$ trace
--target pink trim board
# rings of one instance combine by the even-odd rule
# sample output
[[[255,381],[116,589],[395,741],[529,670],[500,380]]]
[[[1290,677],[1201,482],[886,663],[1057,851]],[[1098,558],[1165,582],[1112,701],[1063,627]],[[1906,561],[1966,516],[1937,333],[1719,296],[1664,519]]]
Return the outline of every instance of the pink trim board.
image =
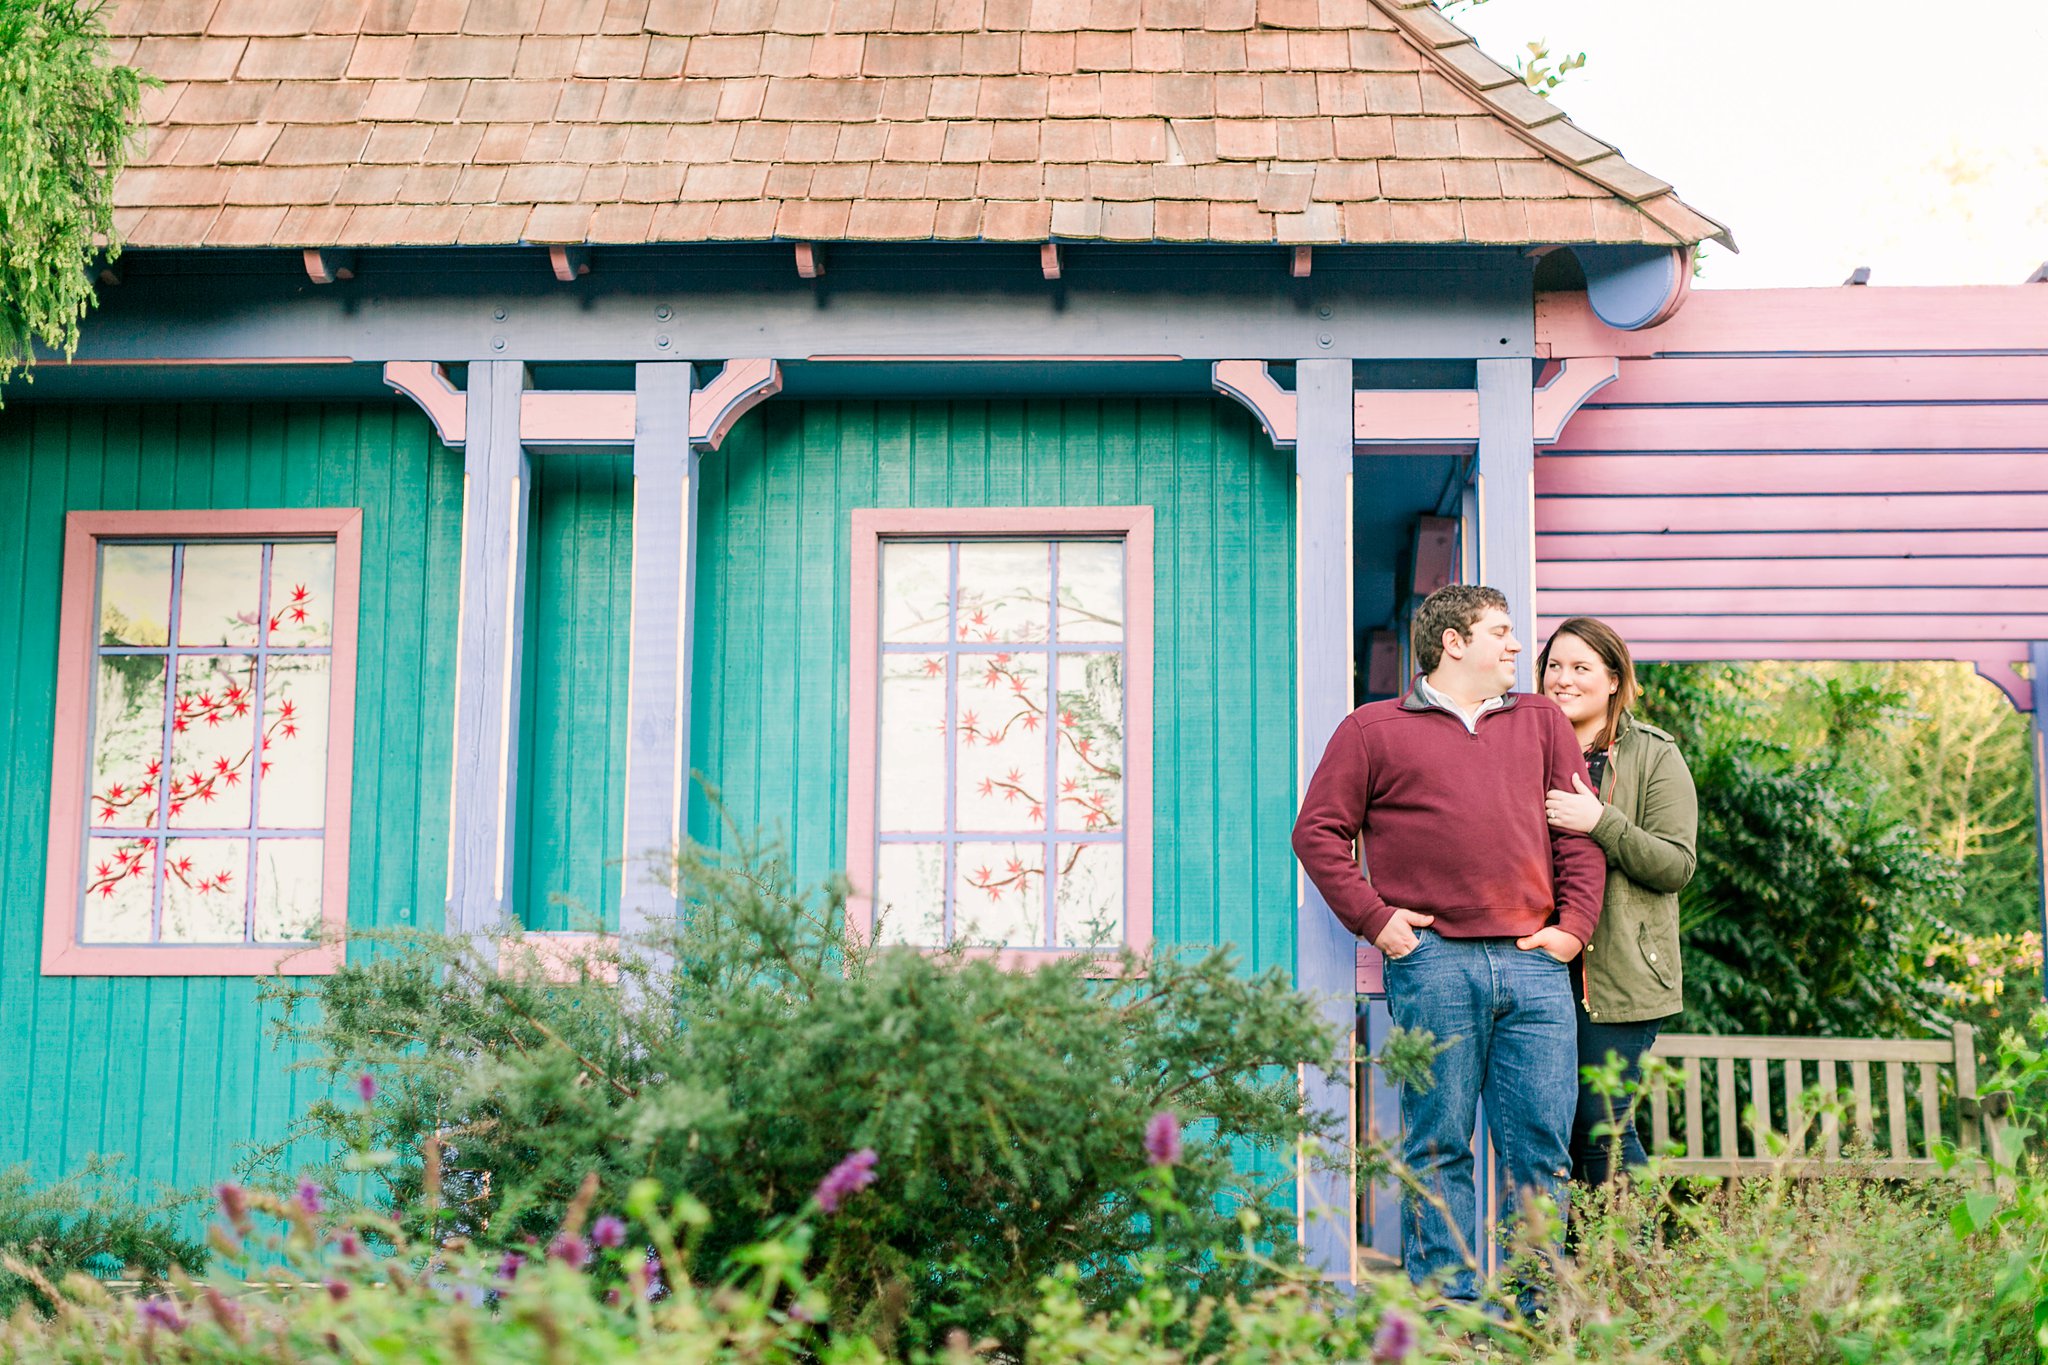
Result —
[[[851,555],[852,592],[847,871],[854,890],[847,907],[848,930],[866,939],[873,931],[874,905],[867,892],[875,876],[879,709],[877,678],[880,649],[880,545],[887,538],[901,537],[958,539],[1043,538],[1076,535],[1120,535],[1125,546],[1125,647],[1126,669],[1125,783],[1126,946],[1147,951],[1153,937],[1152,860],[1153,611],[1154,607],[1153,509],[1148,506],[1118,507],[867,509],[853,511]],[[1036,965],[1070,953],[1052,949],[1007,949],[988,953],[1007,967]]]
[[[66,523],[47,867],[45,872],[43,974],[53,976],[227,976],[331,974],[343,961],[347,911],[361,531],[360,508],[69,513]],[[102,947],[77,943],[77,890],[84,847],[95,617],[97,546],[102,539],[142,537],[166,539],[267,538],[312,535],[334,537],[336,548],[322,876],[323,941],[311,946],[162,945]]]

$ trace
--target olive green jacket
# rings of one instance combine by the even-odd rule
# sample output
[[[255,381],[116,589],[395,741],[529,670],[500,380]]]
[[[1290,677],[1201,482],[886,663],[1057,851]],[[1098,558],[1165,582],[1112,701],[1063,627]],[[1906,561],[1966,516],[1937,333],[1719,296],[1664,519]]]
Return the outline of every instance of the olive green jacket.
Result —
[[[1683,1008],[1678,893],[1692,877],[1696,864],[1697,799],[1694,783],[1673,737],[1624,713],[1599,793],[1606,806],[1590,835],[1608,857],[1603,913],[1585,952],[1585,984],[1588,1015],[1601,1024],[1642,1021],[1675,1015]]]

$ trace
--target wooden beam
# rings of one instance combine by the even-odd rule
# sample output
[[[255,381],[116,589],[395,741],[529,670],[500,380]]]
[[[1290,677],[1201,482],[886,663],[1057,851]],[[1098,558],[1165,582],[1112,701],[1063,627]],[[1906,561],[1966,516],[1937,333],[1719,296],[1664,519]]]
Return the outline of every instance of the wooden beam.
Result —
[[[590,272],[590,252],[588,246],[551,245],[548,249],[551,267],[557,280],[566,283],[572,282]]]
[[[1291,407],[1299,406],[1299,439],[1295,447],[1299,647],[1299,772],[1312,771],[1331,736],[1353,707],[1352,547],[1353,363],[1348,357],[1300,361]],[[1355,1028],[1356,938],[1335,917],[1314,885],[1304,877],[1297,917],[1296,987],[1316,1001],[1332,1031],[1350,1038]],[[1302,1173],[1304,1246],[1309,1262],[1326,1277],[1347,1286],[1356,1279],[1356,1187],[1348,1161],[1336,1170],[1311,1163]],[[1339,1152],[1352,1149],[1356,1124],[1353,1073],[1347,1065],[1329,1073],[1311,1069],[1302,1077],[1307,1107],[1339,1115]]]
[[[1295,245],[1291,252],[1290,273],[1293,278],[1309,278],[1312,271],[1312,247],[1308,245]]]
[[[821,278],[825,273],[825,269],[822,250],[816,244],[808,242],[795,243],[794,250],[797,271],[800,277],[807,280]]]
[[[1481,359],[1478,363],[1480,581],[1503,592],[1508,601],[1510,614],[1524,647],[1516,663],[1517,690],[1529,690],[1531,662],[1536,652],[1534,569],[1535,565],[1534,430],[1533,374],[1527,360]]]
[[[304,267],[309,278],[313,283],[323,285],[349,280],[354,277],[355,255],[354,251],[332,248],[305,248],[302,253]]]
[[[716,449],[735,423],[754,407],[779,393],[784,380],[778,362],[765,358],[727,359],[722,370],[701,390],[692,396],[689,423],[689,435],[692,445],[700,449]]]
[[[472,362],[466,396],[465,493],[457,671],[455,681],[455,729],[447,915],[448,932],[472,936],[484,951],[493,953],[492,934],[517,911],[510,901],[513,828],[518,808],[518,744],[523,621],[531,478],[518,427],[525,368],[517,362]]]
[[[690,441],[692,370],[688,362],[655,362],[636,365],[636,419],[633,438],[634,512],[624,858],[620,929],[628,936],[673,921],[678,909],[674,858],[684,836],[690,777],[690,698],[696,522],[696,456]]]
[[[1047,241],[1040,246],[1040,261],[1043,277],[1047,280],[1057,280],[1061,278],[1062,264],[1059,245]]]
[[[459,449],[466,443],[467,421],[467,405],[463,393],[454,387],[441,363],[425,361],[390,361],[385,364],[383,375],[385,384],[410,398],[425,412],[443,443]]]

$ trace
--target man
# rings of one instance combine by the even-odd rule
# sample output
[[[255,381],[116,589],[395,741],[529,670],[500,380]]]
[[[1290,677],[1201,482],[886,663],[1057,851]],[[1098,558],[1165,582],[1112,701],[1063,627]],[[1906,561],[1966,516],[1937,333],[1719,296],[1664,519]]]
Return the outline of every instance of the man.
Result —
[[[1412,635],[1419,674],[1406,697],[1361,706],[1339,725],[1308,787],[1292,838],[1298,859],[1339,920],[1386,955],[1385,990],[1397,1026],[1430,1031],[1448,1049],[1437,1059],[1432,1089],[1403,1088],[1404,1161],[1443,1207],[1410,1194],[1404,1202],[1402,1259],[1415,1282],[1443,1276],[1448,1298],[1477,1298],[1472,1134],[1481,1097],[1513,1190],[1547,1192],[1564,1208],[1577,1080],[1574,1008],[1567,965],[1590,939],[1601,908],[1606,859],[1589,837],[1549,828],[1543,803],[1549,789],[1571,790],[1587,770],[1571,726],[1554,701],[1513,690],[1518,642],[1501,592],[1478,585],[1451,585],[1428,596],[1415,618]],[[1354,840],[1363,833],[1366,867],[1354,860]]]

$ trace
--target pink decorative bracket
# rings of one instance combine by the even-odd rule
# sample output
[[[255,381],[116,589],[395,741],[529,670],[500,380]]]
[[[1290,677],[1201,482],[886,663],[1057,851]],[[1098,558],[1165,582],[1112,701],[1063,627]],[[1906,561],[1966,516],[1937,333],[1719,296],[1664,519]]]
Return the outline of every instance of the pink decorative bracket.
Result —
[[[1549,382],[1536,390],[1534,397],[1534,438],[1537,445],[1555,444],[1572,415],[1595,393],[1619,378],[1618,357],[1577,357],[1565,359]]]
[[[466,397],[452,385],[442,364],[428,361],[390,361],[384,366],[384,383],[409,397],[424,411],[444,444],[458,449],[466,444]]]
[[[1295,394],[1281,388],[1273,378],[1267,362],[1252,360],[1216,361],[1212,368],[1212,384],[1217,391],[1240,402],[1256,416],[1277,449],[1293,449],[1297,440],[1297,411]]]
[[[716,450],[733,426],[749,411],[781,391],[784,381],[778,362],[771,358],[729,359],[719,374],[706,386],[691,395],[690,440],[692,446],[701,450]]]

